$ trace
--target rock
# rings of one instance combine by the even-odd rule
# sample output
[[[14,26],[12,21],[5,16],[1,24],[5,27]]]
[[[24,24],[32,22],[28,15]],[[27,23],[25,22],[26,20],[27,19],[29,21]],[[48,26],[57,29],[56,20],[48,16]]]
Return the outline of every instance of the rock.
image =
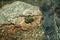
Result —
[[[22,27],[22,30],[28,30],[30,28],[37,27],[35,26],[41,25],[41,20],[42,22],[41,18],[43,17],[39,16],[33,16],[32,18],[35,20],[31,23],[26,23],[25,21],[25,17],[21,17],[17,18],[16,22],[15,23],[16,26],[18,26]]]
[[[42,16],[42,13],[39,9],[39,7],[30,5],[30,4],[25,3],[23,2],[17,1],[15,2],[14,2],[11,4],[3,6],[1,10],[0,11],[0,16],[1,14],[0,18],[1,16],[0,21],[1,21],[0,24],[6,24],[11,23],[19,25],[24,25],[22,26],[26,25],[24,26],[30,25],[32,24],[27,24],[23,21],[25,21],[24,18],[25,17],[19,17],[22,16],[29,16],[27,15],[35,16],[40,16],[40,18],[38,17],[39,23]],[[35,20],[35,19],[34,18],[34,20]],[[38,21],[37,20],[37,22],[38,22]]]
[[[39,7],[30,5],[30,4],[25,3],[23,2],[18,1],[14,2],[8,5],[4,5],[2,8],[1,10],[0,8],[0,18],[1,16],[0,21],[4,21],[5,22],[0,22],[0,24],[8,23],[9,22],[14,22],[17,17],[21,16],[25,15],[23,16],[32,15],[42,15],[41,10],[40,12]],[[6,21],[7,21],[8,22],[6,22]]]
[[[31,5],[23,2],[17,1],[7,5],[5,5],[1,8],[1,10],[0,10],[0,26],[1,28],[0,29],[6,30],[6,32],[8,35],[6,35],[9,38],[9,37],[13,37],[14,38],[14,37],[18,37],[21,38],[22,35],[22,39],[26,39],[27,38],[28,39],[28,37],[31,37],[32,39],[35,40],[36,38],[38,38],[39,35],[42,37],[44,37],[40,35],[40,34],[42,34],[42,33],[39,34],[39,32],[44,32],[43,30],[41,31],[42,28],[41,28],[41,24],[43,24],[41,23],[43,21],[41,19],[42,18],[42,12],[39,10],[39,7]],[[26,16],[31,16],[31,18],[35,19],[31,23],[27,23],[25,22],[25,18]],[[34,36],[36,36],[37,33],[37,37],[34,37]],[[41,29],[38,28],[41,28]],[[34,36],[31,35],[34,35]],[[3,33],[5,35],[5,34]],[[43,34],[44,35],[44,33]],[[30,21],[30,20],[29,20]],[[33,37],[33,38],[32,37]],[[35,38],[35,39],[34,38]]]

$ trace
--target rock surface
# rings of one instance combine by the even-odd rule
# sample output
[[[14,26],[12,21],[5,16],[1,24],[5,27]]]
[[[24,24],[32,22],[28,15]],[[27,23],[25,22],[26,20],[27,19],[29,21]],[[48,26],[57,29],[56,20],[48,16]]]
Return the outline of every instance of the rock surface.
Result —
[[[25,2],[15,1],[17,2],[13,2],[12,4],[5,5],[1,8],[0,13],[0,28],[1,26],[0,30],[1,34],[0,34],[2,37],[0,39],[3,40],[7,40],[5,39],[10,40],[14,40],[12,39],[21,40],[38,40],[36,39],[42,40],[43,36],[44,36],[44,32],[41,26],[42,22],[41,24],[42,20],[41,21],[42,16],[42,13],[39,9],[39,7],[30,5],[31,4],[23,3]],[[25,17],[30,15],[34,20],[34,21],[30,23],[26,23],[25,21]]]
[[[22,2],[19,1],[15,2],[11,4],[3,6],[1,10],[0,11],[0,21],[4,20],[3,21],[5,22],[0,22],[0,24],[6,23],[6,21],[9,22],[13,22],[14,24],[14,22],[17,18],[17,17],[21,16],[32,15],[42,15],[41,11],[39,11],[39,8],[35,6],[33,6],[29,4]],[[6,14],[7,14],[7,15],[6,16]]]

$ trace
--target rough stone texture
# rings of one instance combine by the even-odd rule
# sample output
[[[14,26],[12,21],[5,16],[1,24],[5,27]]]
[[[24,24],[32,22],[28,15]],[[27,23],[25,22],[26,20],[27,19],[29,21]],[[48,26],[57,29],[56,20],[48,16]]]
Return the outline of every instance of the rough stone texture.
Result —
[[[1,10],[0,11],[0,17],[1,17],[0,21],[2,21],[3,20],[6,24],[6,21],[9,21],[14,23],[13,20],[14,22],[17,18],[18,17],[23,15],[27,16],[25,15],[42,15],[41,12],[41,10],[40,12],[38,7],[27,4],[26,3],[17,1],[18,2],[15,2],[10,5],[11,4],[3,6]],[[3,24],[3,22],[0,22],[0,24]],[[6,16],[6,14],[7,14],[7,15]],[[2,16],[3,16],[3,17],[2,18]]]
[[[39,7],[30,5],[31,4],[23,3],[25,2],[15,1],[17,2],[13,2],[12,4],[5,5],[1,8],[0,13],[0,40],[43,40],[44,34],[44,32],[41,25],[42,24],[41,21],[42,23],[41,17],[42,19],[42,13],[39,9]],[[29,24],[25,23],[25,16],[29,16],[27,15],[31,15],[34,20],[32,23],[27,23]]]

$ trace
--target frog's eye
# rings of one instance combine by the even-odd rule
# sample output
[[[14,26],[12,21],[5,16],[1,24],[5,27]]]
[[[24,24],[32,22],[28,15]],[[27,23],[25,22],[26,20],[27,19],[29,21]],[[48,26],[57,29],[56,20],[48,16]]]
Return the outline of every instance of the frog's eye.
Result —
[[[32,23],[34,20],[30,15],[25,17],[25,22],[28,23]]]

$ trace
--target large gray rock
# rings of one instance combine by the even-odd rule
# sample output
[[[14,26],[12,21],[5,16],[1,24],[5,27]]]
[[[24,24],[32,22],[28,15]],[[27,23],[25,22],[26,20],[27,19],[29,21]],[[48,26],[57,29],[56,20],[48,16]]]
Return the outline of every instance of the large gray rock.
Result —
[[[4,24],[9,23],[14,21],[18,18],[17,17],[21,16],[34,15],[41,15],[42,17],[42,14],[40,10],[39,11],[39,7],[30,5],[30,4],[25,3],[23,2],[17,1],[15,2],[11,3],[13,4],[4,5],[0,10],[0,24],[2,24],[6,23]]]
[[[0,34],[2,37],[0,39],[3,40],[7,40],[5,39],[10,40],[15,40],[16,37],[16,40],[43,40],[44,34],[44,32],[41,25],[42,23],[42,19],[41,21],[42,15],[42,13],[39,9],[39,7],[30,5],[30,4],[25,3],[23,2],[18,1],[14,2],[11,4],[6,5],[1,8],[0,13]],[[28,16],[30,15],[31,15],[31,16],[34,20],[34,21],[30,23],[26,23],[25,21],[25,17]],[[31,19],[30,16],[29,18]]]

